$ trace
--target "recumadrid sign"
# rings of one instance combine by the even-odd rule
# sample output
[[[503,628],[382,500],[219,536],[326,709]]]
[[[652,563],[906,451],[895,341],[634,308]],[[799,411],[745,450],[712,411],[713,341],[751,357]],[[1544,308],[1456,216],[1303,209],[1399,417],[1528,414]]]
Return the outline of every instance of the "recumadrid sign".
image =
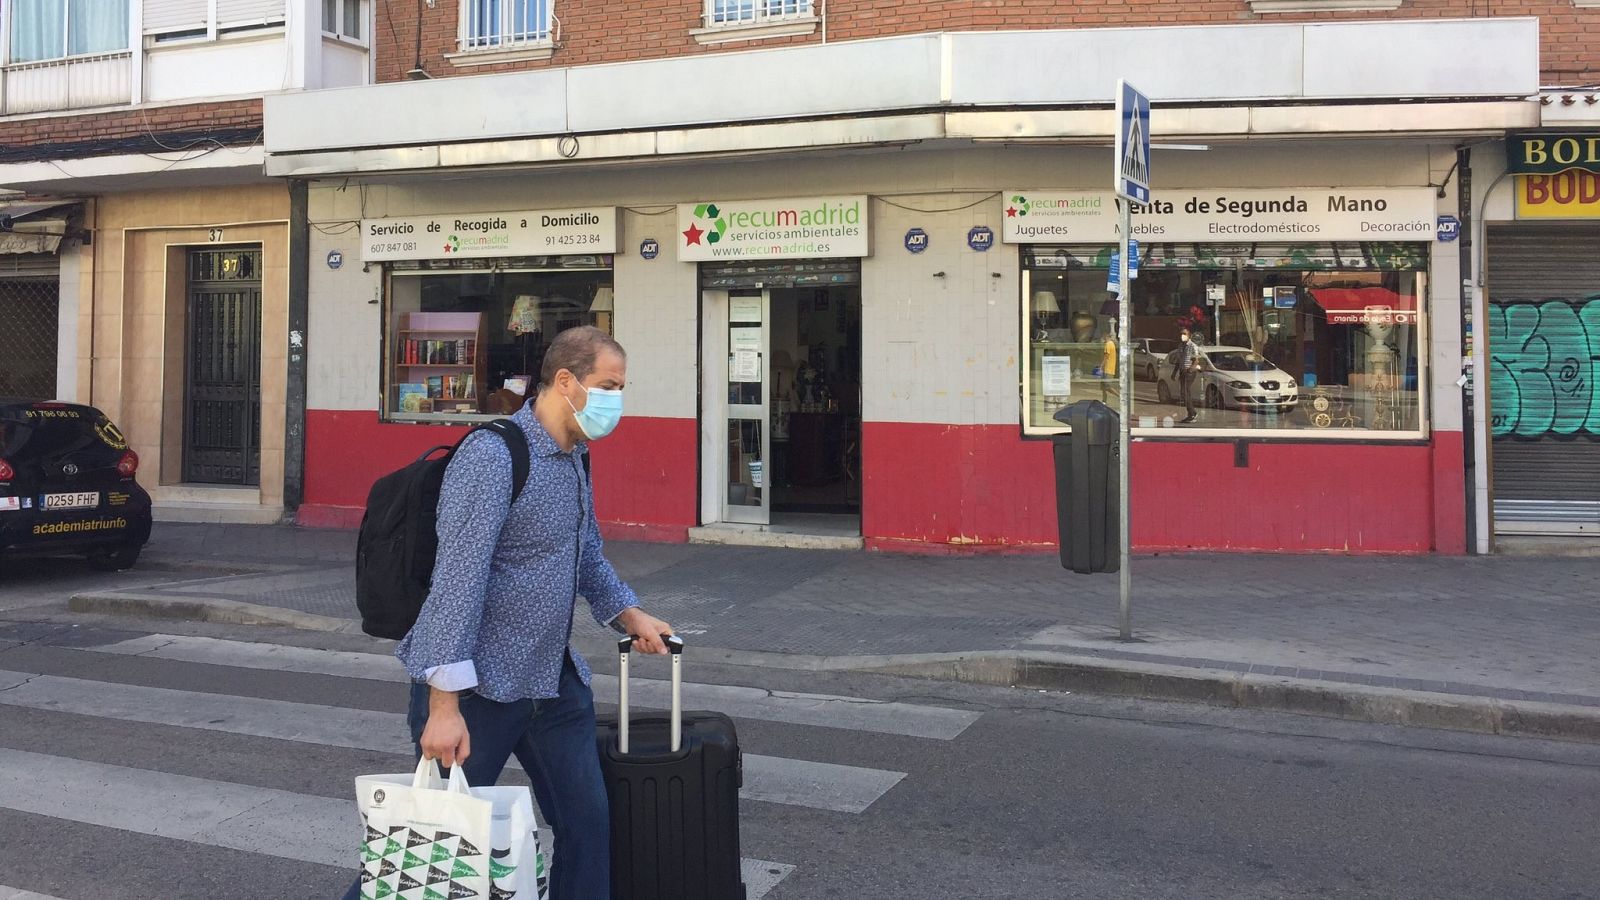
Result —
[[[1302,189],[1219,188],[1152,191],[1149,203],[1132,203],[1131,236],[1153,242],[1211,242],[1246,238],[1258,241],[1290,242],[1328,240],[1432,240],[1437,230],[1436,200],[1430,188]],[[1060,191],[1006,190],[1002,239],[1008,243],[1086,242],[1111,243],[1118,240],[1115,194],[1111,191]]]

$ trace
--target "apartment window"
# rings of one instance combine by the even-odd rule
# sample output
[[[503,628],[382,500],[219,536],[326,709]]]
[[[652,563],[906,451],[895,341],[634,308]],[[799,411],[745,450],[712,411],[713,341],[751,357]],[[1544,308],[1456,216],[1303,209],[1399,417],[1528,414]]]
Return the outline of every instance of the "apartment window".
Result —
[[[322,27],[325,34],[360,42],[364,42],[364,29],[363,0],[323,0],[323,20]]]
[[[127,3],[110,0],[13,0],[10,4],[10,35],[9,62],[33,62],[74,56],[123,51],[129,48],[129,8]]]
[[[811,17],[813,13],[811,0],[707,0],[706,22],[709,27],[745,25],[758,25]]]
[[[463,50],[495,50],[550,43],[551,38],[551,0],[463,0],[463,13],[462,44]]]

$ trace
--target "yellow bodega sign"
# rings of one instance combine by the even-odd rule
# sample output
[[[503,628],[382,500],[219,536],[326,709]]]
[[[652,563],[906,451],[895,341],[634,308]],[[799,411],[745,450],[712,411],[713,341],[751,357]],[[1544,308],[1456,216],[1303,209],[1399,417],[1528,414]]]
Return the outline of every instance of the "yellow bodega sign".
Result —
[[[1529,174],[1516,176],[1517,218],[1600,218],[1600,174],[1574,169],[1554,174]]]

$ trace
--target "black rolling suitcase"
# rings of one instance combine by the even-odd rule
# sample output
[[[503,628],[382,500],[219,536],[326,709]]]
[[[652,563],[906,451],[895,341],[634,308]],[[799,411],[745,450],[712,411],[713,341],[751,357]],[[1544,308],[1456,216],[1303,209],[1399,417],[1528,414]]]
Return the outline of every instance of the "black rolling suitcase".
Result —
[[[620,641],[619,701],[617,715],[597,717],[597,742],[610,802],[613,900],[744,900],[746,893],[742,882],[737,800],[742,782],[742,761],[733,721],[721,712],[681,711],[682,641],[674,636],[668,641],[671,652],[671,715],[652,714],[630,719],[628,687],[631,639]]]

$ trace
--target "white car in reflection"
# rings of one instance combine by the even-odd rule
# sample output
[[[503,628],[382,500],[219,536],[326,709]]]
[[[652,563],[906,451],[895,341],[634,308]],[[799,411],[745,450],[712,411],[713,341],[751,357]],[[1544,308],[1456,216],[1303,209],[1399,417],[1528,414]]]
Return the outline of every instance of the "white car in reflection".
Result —
[[[1199,347],[1201,357],[1199,374],[1191,383],[1192,398],[1197,404],[1210,408],[1260,409],[1286,412],[1298,404],[1298,385],[1293,377],[1247,347],[1210,345]],[[1158,402],[1165,404],[1182,404],[1175,368],[1181,349],[1169,354],[1160,369],[1157,384]]]

